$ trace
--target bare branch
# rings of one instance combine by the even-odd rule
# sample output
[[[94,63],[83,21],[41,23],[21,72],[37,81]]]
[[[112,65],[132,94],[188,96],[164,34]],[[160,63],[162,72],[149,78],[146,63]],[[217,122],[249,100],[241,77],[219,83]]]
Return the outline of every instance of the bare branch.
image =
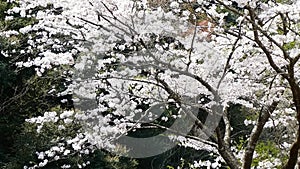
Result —
[[[142,45],[146,50],[147,52],[156,62],[165,66],[172,71],[182,74],[195,79],[201,84],[209,91],[214,95],[215,99],[220,100],[220,98],[216,90],[207,82],[200,77],[191,73],[187,71],[183,71],[175,68],[169,64],[161,61],[157,59],[147,47],[141,38],[140,41]],[[156,67],[158,66],[156,65],[152,65]]]
[[[191,57],[193,50],[194,43],[197,31],[197,27],[196,24],[197,24],[195,20],[194,30],[192,40],[191,42],[191,46],[189,50],[188,61],[186,69],[187,72],[189,68],[189,67],[191,63]]]
[[[137,35],[139,34],[130,26],[126,24],[117,18],[113,13],[108,7],[105,3],[101,2],[103,5],[109,12],[113,17],[114,20],[116,20],[124,26],[127,26],[125,27],[129,28],[130,31],[133,36],[133,32],[136,36]]]
[[[283,54],[285,59],[289,59],[291,61],[292,57],[291,59],[290,57],[286,51],[286,49],[285,51],[282,45],[281,45],[276,41],[268,34],[267,35],[266,31],[262,30],[258,24],[255,21],[256,16],[254,11],[255,10],[248,6],[245,7],[249,10],[250,19],[249,17],[245,17],[245,19],[249,21],[252,25],[254,30],[252,31],[257,32],[257,38],[258,36],[258,30],[261,33],[273,43],[281,50]],[[234,8],[227,5],[222,2],[223,1],[217,0],[217,2],[224,6],[227,9],[231,11],[240,16],[244,16],[245,15]],[[266,51],[262,48],[264,52]]]
[[[227,72],[228,72],[228,70],[230,67],[230,60],[231,60],[236,48],[237,48],[237,44],[240,38],[239,36],[235,41],[232,48],[227,60],[227,61],[224,68],[223,73],[218,83],[217,88],[218,90],[222,82],[225,77]]]
[[[277,73],[282,75],[284,78],[288,79],[287,73],[286,75],[283,71],[284,70],[282,70],[277,66],[272,57],[271,53],[264,44],[260,41],[258,32],[259,28],[257,24],[255,24],[255,20],[254,11],[251,9],[249,9],[249,13],[251,18],[251,22],[253,27],[253,30],[255,41],[258,45],[263,51],[267,57],[268,60],[271,66]]]
[[[87,20],[83,18],[78,17],[80,18],[77,18],[85,22],[98,27],[103,29],[108,32],[110,32],[110,30],[104,27],[104,26],[91,21]]]
[[[158,128],[170,131],[171,132],[180,136],[184,136],[184,137],[192,139],[203,143],[211,146],[217,148],[217,144],[216,143],[205,140],[198,137],[192,136],[193,135],[188,135],[184,133],[180,133],[179,131],[171,129],[168,127],[163,126],[155,123],[147,123],[152,126],[145,126],[141,128]]]

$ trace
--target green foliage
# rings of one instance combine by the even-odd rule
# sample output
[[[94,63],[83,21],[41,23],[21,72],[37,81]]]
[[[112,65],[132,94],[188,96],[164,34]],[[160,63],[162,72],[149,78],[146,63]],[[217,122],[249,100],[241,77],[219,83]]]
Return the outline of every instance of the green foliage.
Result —
[[[267,141],[263,142],[263,141],[258,143],[255,150],[258,155],[257,157],[253,159],[253,164],[254,166],[258,166],[258,163],[263,160],[268,159],[272,161],[271,159],[278,158],[280,158],[281,150],[277,147],[276,143],[275,143],[271,141]]]
[[[167,165],[167,169],[175,169],[175,168],[169,165]]]
[[[97,150],[93,153],[93,154],[91,158],[91,165],[88,166],[87,169],[136,169],[138,164],[136,160],[118,156],[119,155],[113,155],[105,151]]]
[[[294,48],[299,48],[300,47],[300,43],[295,41],[291,42],[290,42],[283,45],[283,49],[287,51],[288,50],[290,50]]]
[[[239,149],[239,151],[243,149],[244,149],[247,144],[247,142],[244,138],[240,137],[239,140],[236,141],[235,145],[238,151]]]
[[[248,115],[251,114],[254,116],[257,114],[252,110],[243,106],[239,104],[231,104],[227,110],[229,115],[230,123],[232,127],[232,133],[233,141],[237,143],[239,144],[237,145],[243,146],[245,142],[241,141],[244,140],[245,140],[247,135],[249,135],[251,130],[254,127],[250,126],[246,126],[243,122],[247,119],[253,118],[254,117]]]
[[[37,108],[43,109],[40,103],[46,103],[39,100],[41,98],[36,96],[38,95],[41,88],[48,87],[40,85],[39,86],[36,91],[32,84],[34,84],[33,76],[35,78],[35,72],[31,69],[16,70],[18,69],[15,65],[17,59],[15,58],[6,57],[0,54],[0,75],[1,79],[0,84],[0,126],[0,153],[1,157],[0,164],[0,168],[22,168],[22,166],[17,167],[19,164],[32,157],[32,154],[18,154],[16,147],[20,147],[20,150],[33,149],[35,145],[29,144],[23,144],[23,141],[30,138],[30,133],[21,139],[19,139],[23,129],[22,124],[24,123],[24,119],[42,112],[37,110]],[[16,4],[6,2],[7,1],[0,1],[0,30],[14,28],[15,30],[28,24],[28,20],[22,18],[9,21],[4,20],[7,14],[4,12],[8,9],[12,7]],[[0,37],[1,51],[14,50],[19,51],[21,48],[21,44],[12,42],[18,42],[21,38],[21,36],[13,36],[9,38],[5,37]]]
[[[82,126],[77,123],[72,123],[66,126],[66,130],[60,130],[52,123],[46,123],[39,134],[36,130],[36,125],[24,122],[24,120],[32,117],[41,116],[47,111],[51,111],[62,112],[63,110],[72,108],[72,101],[66,105],[61,103],[61,99],[66,99],[71,100],[72,95],[58,97],[57,93],[64,91],[70,81],[67,80],[71,75],[67,72],[73,68],[70,66],[58,66],[53,70],[45,72],[42,77],[37,77],[34,67],[30,68],[17,68],[16,63],[20,61],[26,61],[30,58],[35,58],[39,51],[35,50],[30,54],[20,52],[28,47],[27,42],[30,36],[33,39],[37,38],[36,32],[30,32],[26,34],[15,35],[8,37],[0,36],[0,50],[8,52],[9,56],[4,56],[1,52],[0,57],[0,133],[0,168],[7,169],[14,169],[23,168],[24,165],[33,165],[38,163],[36,152],[45,151],[57,144],[56,138],[69,137],[73,137]],[[72,164],[71,168],[77,168],[77,164],[86,161],[91,161],[91,167],[108,169],[119,168],[134,168],[136,161],[119,157],[98,150],[88,155],[82,156],[78,153],[66,158],[51,162],[43,168],[59,168],[64,164]],[[6,1],[0,1],[0,31],[11,30],[17,30],[28,25],[33,24],[38,21],[34,18],[22,17],[18,14],[14,14],[12,20],[5,20],[7,10],[18,5],[16,2],[10,3]],[[68,42],[68,36],[62,35],[57,35],[52,38],[56,38],[64,42]],[[54,7],[49,5],[46,7],[38,7],[32,11],[34,12]],[[65,45],[64,50],[68,51],[74,48],[70,45]],[[45,46],[45,48],[49,48],[53,52],[57,52],[50,46]],[[48,93],[51,89],[54,93]]]
[[[276,0],[277,3],[288,4],[294,1],[290,0]]]
[[[6,63],[0,62],[0,78],[1,76],[0,86],[2,86],[2,89],[1,94],[4,94],[5,89],[6,90],[16,82],[16,73],[14,71],[10,70],[9,66]]]
[[[20,15],[19,14],[15,14],[13,15],[14,19],[10,20],[5,20],[6,15],[7,16],[6,12],[7,10],[12,8],[18,5],[16,2],[12,2],[2,1],[0,3],[0,21],[1,19],[0,26],[0,30],[4,30],[2,29],[9,30],[18,30],[23,27],[29,25],[30,25],[36,22],[37,21],[35,18],[31,17],[20,17]]]
[[[0,3],[0,19],[2,24],[5,18],[6,14],[5,12],[9,9],[13,7],[13,4],[11,3],[6,2],[8,1],[1,0]]]

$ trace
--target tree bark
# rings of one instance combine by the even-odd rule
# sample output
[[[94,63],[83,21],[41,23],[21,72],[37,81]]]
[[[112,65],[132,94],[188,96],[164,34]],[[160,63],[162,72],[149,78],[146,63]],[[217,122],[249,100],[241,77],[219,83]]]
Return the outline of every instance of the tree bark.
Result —
[[[243,164],[242,168],[245,169],[250,169],[252,163],[254,151],[259,138],[263,130],[263,128],[265,124],[268,120],[271,114],[276,108],[278,104],[278,102],[273,102],[268,108],[267,110],[262,110],[262,112],[257,121],[257,123],[253,129],[250,136],[249,141],[246,148],[244,157],[243,158]]]
[[[289,157],[288,161],[284,167],[282,168],[285,169],[292,169],[296,166],[300,147],[300,88],[297,83],[296,83],[294,78],[290,72],[289,75],[293,77],[289,78],[288,80],[292,91],[294,104],[295,104],[297,115],[296,113],[296,117],[298,124],[298,128],[296,141],[293,144],[291,148],[289,153]]]
[[[218,141],[218,150],[220,154],[226,162],[230,169],[239,169],[240,167],[240,165],[238,161],[231,151],[230,149],[231,148],[227,146],[223,139],[221,135],[221,132],[219,126],[218,126],[216,130],[217,137]]]

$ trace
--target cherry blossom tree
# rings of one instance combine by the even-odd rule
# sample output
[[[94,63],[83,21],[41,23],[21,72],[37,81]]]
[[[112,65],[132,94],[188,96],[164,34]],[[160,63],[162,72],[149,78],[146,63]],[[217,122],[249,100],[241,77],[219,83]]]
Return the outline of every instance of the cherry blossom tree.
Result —
[[[253,167],[266,168],[294,168],[297,164],[300,145],[300,115],[299,60],[300,56],[299,43],[299,11],[300,3],[296,1],[248,1],[226,0],[168,1],[162,6],[153,6],[146,1],[89,0],[83,1],[42,1],[20,0],[21,7],[12,8],[11,12],[20,14],[25,17],[32,15],[32,9],[52,3],[54,9],[61,9],[60,13],[55,14],[39,11],[35,15],[40,22],[19,30],[24,32],[41,27],[51,32],[51,34],[62,33],[70,36],[79,43],[73,43],[76,50],[57,53],[46,51],[42,52],[39,58],[18,63],[19,67],[35,65],[38,75],[43,76],[44,69],[52,69],[54,64],[67,64],[74,61],[69,59],[73,52],[79,52],[78,62],[74,66],[73,82],[64,93],[71,93],[75,96],[74,101],[76,106],[74,111],[61,113],[47,112],[42,116],[26,120],[32,123],[38,123],[38,129],[42,128],[44,123],[67,124],[73,120],[83,125],[74,138],[66,138],[67,144],[75,151],[85,153],[97,149],[106,149],[125,156],[142,158],[155,155],[172,147],[177,144],[211,152],[214,161],[195,161],[190,167],[204,167],[219,168],[222,162],[231,168],[249,168]],[[231,104],[242,105],[247,111],[248,119],[243,122],[251,127],[250,134],[245,136],[243,147],[233,137],[232,119],[235,115],[229,112]],[[280,130],[283,134],[275,136],[277,141],[271,145],[281,151],[280,155],[263,158],[258,148],[264,140],[274,141],[263,137],[270,130]],[[156,136],[141,138],[129,137],[134,133],[145,129],[154,129],[161,133]],[[65,149],[52,148],[47,152],[61,156],[68,155],[64,153]],[[32,42],[34,48],[41,49],[46,43],[49,35],[41,39],[42,43]],[[42,162],[40,166],[46,165],[56,155],[51,155],[47,161]],[[159,145],[158,141],[170,143]],[[255,164],[255,159],[263,159]],[[155,143],[154,148],[150,145]]]

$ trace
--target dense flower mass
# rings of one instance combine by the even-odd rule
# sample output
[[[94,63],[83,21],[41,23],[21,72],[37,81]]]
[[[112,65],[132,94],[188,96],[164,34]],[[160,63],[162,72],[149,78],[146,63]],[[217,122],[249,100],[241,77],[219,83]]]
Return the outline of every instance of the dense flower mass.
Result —
[[[160,132],[164,141],[168,140],[172,146],[178,145],[208,152],[209,159],[197,159],[190,164],[189,168],[219,168],[226,166],[233,168],[274,168],[282,166],[288,168],[296,166],[298,155],[300,144],[299,128],[300,116],[299,60],[300,56],[300,18],[300,1],[200,0],[169,0],[163,5],[156,7],[146,0],[84,0],[80,1],[68,0],[20,0],[18,5],[8,10],[6,20],[12,20],[17,14],[24,18],[34,17],[37,21],[18,30],[6,30],[0,32],[2,36],[11,37],[23,34],[29,37],[25,48],[20,51],[20,56],[31,53],[32,57],[18,60],[15,65],[20,69],[34,68],[38,76],[44,77],[49,71],[57,71],[60,66],[69,68],[65,72],[66,77],[65,90],[56,93],[59,97],[73,95],[74,109],[61,112],[49,111],[40,116],[27,119],[27,122],[36,124],[38,133],[42,132],[45,125],[52,124],[59,130],[64,130],[72,124],[77,124],[81,127],[71,136],[60,136],[52,141],[57,144],[44,152],[36,152],[39,164],[25,166],[29,168],[37,168],[75,153],[88,154],[98,149],[105,149],[124,156],[135,157],[146,157],[155,155],[156,151],[142,152],[143,156],[139,154],[140,149],[138,142],[143,143],[146,139],[131,137],[134,133],[150,129],[156,129],[151,137]],[[1,54],[7,57],[14,57],[14,51],[1,49]],[[77,165],[79,169],[90,164],[89,160]],[[244,114],[242,118],[241,111],[233,111],[234,107],[241,107]],[[264,151],[266,147],[271,149],[271,156]],[[70,168],[69,164],[63,164],[60,168]],[[61,103],[68,103],[68,99],[61,99]],[[133,150],[135,145],[139,150]]]

